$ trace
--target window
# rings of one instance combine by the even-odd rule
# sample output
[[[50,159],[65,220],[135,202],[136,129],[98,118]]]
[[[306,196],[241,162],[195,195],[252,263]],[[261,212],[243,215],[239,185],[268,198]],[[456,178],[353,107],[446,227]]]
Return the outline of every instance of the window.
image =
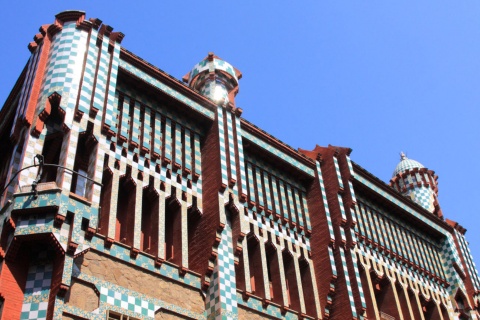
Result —
[[[107,310],[107,320],[138,320],[140,319],[136,318],[126,315],[114,312],[109,310],[108,312]]]

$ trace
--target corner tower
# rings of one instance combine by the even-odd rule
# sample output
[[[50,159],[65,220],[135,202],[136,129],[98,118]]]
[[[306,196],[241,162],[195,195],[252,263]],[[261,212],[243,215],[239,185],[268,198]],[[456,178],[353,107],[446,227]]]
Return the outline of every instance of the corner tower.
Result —
[[[442,216],[441,210],[437,199],[438,193],[438,177],[434,171],[430,170],[417,161],[407,158],[405,154],[402,152],[400,161],[394,170],[390,184],[393,188],[400,192],[405,196],[409,197],[415,202],[430,212],[441,218]]]
[[[193,89],[212,100],[216,103],[222,105],[226,105],[231,104],[235,106],[234,98],[238,92],[238,81],[242,76],[241,72],[228,63],[211,52],[203,60],[196,65],[194,67],[188,74],[183,77],[183,81],[187,83]]]

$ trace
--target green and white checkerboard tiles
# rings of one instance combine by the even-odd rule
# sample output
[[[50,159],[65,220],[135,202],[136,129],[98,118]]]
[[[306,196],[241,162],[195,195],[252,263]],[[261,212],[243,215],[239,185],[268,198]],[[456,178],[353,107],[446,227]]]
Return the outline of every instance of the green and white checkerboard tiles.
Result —
[[[48,261],[47,256],[47,251],[43,251],[39,252],[33,253],[28,271],[24,292],[24,297],[20,319],[46,319],[49,296],[53,270],[53,264],[44,261]]]
[[[206,294],[206,310],[208,319],[233,319],[237,318],[238,310],[237,304],[236,287],[234,260],[232,235],[231,220],[227,213],[227,222],[221,234],[221,240],[218,246],[217,251],[218,255],[215,264],[214,270],[211,276],[210,286]]]

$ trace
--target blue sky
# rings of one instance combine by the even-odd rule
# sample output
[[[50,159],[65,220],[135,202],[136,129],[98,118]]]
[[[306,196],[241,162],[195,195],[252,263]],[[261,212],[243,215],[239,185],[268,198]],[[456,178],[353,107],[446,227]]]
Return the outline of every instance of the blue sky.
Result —
[[[55,13],[69,9],[85,10],[88,18],[95,17],[126,35],[122,45],[139,56],[179,79],[211,50],[244,73],[236,101],[245,118],[295,148],[313,149],[316,144],[345,146],[354,149],[350,158],[387,183],[403,151],[439,175],[439,199],[444,215],[468,229],[467,235],[475,261],[480,266],[480,211],[478,205],[480,190],[479,178],[480,136],[480,1],[330,1],[197,1],[176,1],[168,4],[157,1],[21,1],[4,3],[0,12],[0,25],[2,32],[0,104],[4,101],[29,57],[27,45],[42,24],[53,23]]]

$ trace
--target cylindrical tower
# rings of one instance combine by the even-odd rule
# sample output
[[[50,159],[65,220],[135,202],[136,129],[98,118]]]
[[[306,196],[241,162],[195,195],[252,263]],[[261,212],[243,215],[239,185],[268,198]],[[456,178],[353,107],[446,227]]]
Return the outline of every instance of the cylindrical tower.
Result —
[[[228,105],[229,103],[235,106],[234,98],[238,92],[238,81],[242,76],[241,72],[228,63],[212,53],[209,53],[207,57],[197,64],[188,74],[183,77],[183,81],[187,83],[193,89],[221,105]]]
[[[403,151],[401,154],[401,160],[394,170],[390,184],[393,188],[400,192],[404,195],[410,197],[415,202],[437,216],[442,217],[442,214],[437,200],[438,192],[438,176],[435,175],[435,172],[426,168],[420,163],[414,160],[407,158]]]

